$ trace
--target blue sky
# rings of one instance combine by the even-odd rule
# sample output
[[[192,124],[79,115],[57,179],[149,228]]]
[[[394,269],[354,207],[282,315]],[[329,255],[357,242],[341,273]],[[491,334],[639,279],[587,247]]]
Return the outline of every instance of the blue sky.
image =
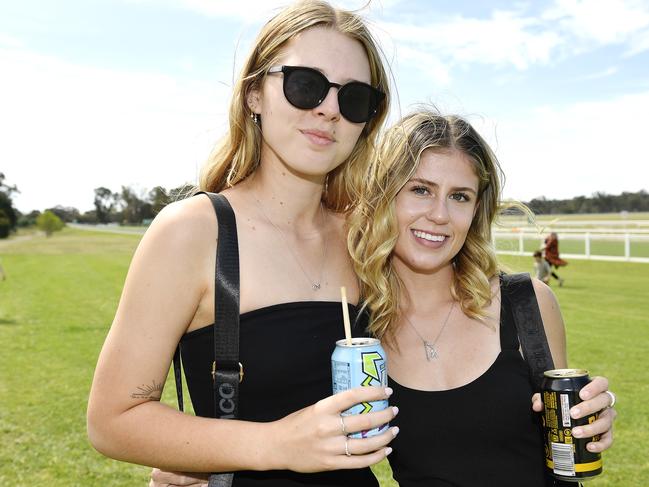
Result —
[[[195,180],[199,167],[224,129],[231,82],[262,23],[284,2],[196,0],[25,0],[0,2],[0,171],[22,191],[14,200],[22,212],[61,204],[87,210],[92,208],[93,188],[103,185],[116,191],[129,184],[143,191],[157,185],[172,187]],[[493,145],[507,176],[505,196],[526,200],[543,195],[549,198],[649,189],[649,158],[643,149],[649,109],[649,0],[564,0],[520,2],[374,0],[361,12],[370,21],[391,66],[399,97],[392,114],[392,121],[411,110],[416,102],[435,103],[441,110],[467,116]],[[333,2],[345,8],[360,8],[364,0]]]

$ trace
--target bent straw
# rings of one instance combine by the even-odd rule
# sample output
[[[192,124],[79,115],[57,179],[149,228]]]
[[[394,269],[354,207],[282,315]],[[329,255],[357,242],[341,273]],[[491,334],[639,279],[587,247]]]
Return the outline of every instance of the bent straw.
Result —
[[[347,347],[352,345],[351,329],[349,317],[348,306],[346,294],[346,288],[343,286],[341,289],[342,304],[345,335]]]

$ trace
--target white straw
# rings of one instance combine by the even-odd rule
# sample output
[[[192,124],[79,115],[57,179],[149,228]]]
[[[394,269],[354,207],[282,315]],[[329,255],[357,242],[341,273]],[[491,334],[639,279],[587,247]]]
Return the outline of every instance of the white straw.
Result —
[[[346,294],[346,288],[343,286],[341,289],[342,304],[343,312],[344,326],[346,342],[347,346],[352,346],[351,328],[349,316],[348,306]]]

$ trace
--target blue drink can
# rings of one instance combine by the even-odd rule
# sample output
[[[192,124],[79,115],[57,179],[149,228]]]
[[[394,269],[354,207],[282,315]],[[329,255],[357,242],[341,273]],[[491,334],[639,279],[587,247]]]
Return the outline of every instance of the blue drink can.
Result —
[[[385,353],[378,339],[370,338],[352,338],[352,345],[347,345],[347,341],[343,339],[336,342],[336,347],[332,355],[332,371],[333,393],[339,393],[360,386],[380,386],[387,387],[387,365]],[[345,416],[380,411],[388,407],[388,400],[379,400],[355,405],[341,414]],[[379,427],[347,435],[351,438],[365,438],[381,434],[389,427],[388,423]]]

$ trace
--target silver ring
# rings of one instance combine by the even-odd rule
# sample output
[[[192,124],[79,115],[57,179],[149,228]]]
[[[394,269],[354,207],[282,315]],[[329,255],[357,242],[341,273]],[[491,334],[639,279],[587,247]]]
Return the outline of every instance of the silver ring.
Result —
[[[340,415],[340,419],[342,431],[342,433],[345,437],[347,435],[346,428],[344,420],[344,416],[342,415]]]
[[[345,455],[349,457],[351,454],[348,448],[348,441],[349,441],[347,437],[345,437]]]
[[[616,403],[616,395],[612,392],[608,390],[604,391],[604,392],[610,396],[611,400],[610,406],[609,404],[607,407],[608,408],[613,408]]]

